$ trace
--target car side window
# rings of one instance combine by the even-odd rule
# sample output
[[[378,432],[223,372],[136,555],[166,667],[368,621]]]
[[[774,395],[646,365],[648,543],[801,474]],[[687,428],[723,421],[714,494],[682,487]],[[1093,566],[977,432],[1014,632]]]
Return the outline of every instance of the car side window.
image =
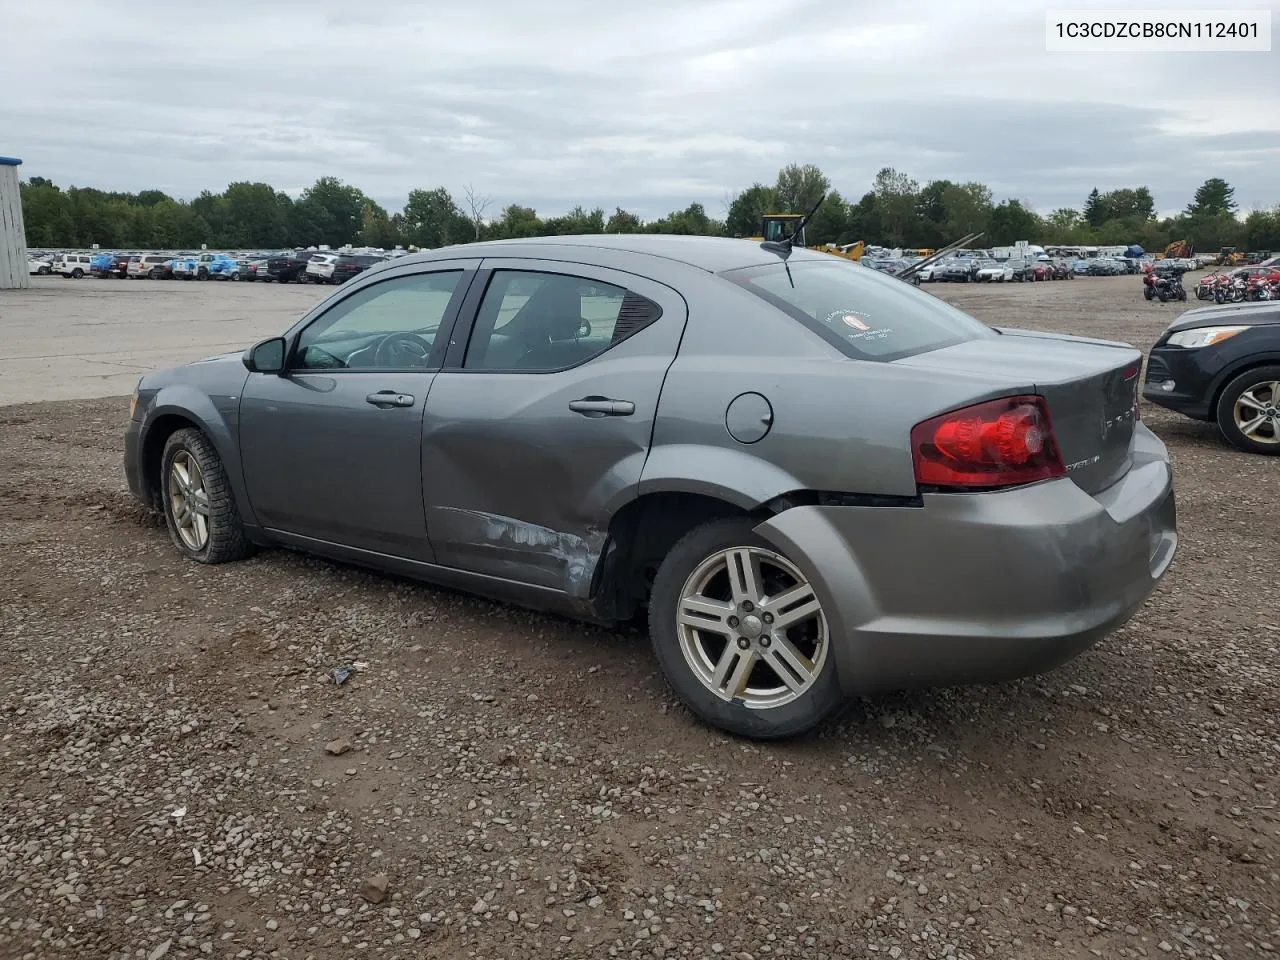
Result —
[[[426,367],[438,332],[463,271],[451,270],[392,278],[366,287],[341,300],[303,330],[298,339],[291,369],[410,369]]]
[[[479,307],[463,364],[463,369],[547,372],[566,369],[593,359],[658,319],[662,310],[655,303],[623,287],[571,275],[514,270],[496,270],[492,276]]]

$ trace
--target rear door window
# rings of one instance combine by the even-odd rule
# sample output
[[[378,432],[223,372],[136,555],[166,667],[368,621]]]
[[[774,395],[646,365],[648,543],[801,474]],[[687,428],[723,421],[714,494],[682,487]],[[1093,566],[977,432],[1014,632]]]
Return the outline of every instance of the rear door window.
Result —
[[[978,320],[913,285],[873,269],[832,257],[830,263],[808,260],[737,269],[721,274],[816,332],[848,357],[865,360],[889,361],[980,338],[991,338],[999,335]]]

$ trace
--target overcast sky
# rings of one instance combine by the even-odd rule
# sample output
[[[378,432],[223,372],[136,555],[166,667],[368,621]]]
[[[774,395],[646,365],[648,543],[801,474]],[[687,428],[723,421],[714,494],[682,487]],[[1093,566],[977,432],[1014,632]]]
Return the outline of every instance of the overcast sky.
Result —
[[[1019,197],[1041,211],[1080,205],[1089,189],[1149,184],[1160,212],[1179,210],[1204,178],[1226,177],[1243,209],[1280,202],[1280,49],[1267,53],[1089,54],[1045,52],[1046,6],[1146,8],[1150,3],[935,2],[832,0],[469,0],[219,0],[213,3],[109,3],[104,0],[0,0],[0,153],[24,158],[23,177],[46,176],[58,183],[134,191],[154,187],[183,198],[239,180],[262,180],[294,193],[323,175],[336,175],[397,210],[411,188],[444,185],[458,198],[468,183],[500,205],[520,201],[550,216],[579,203],[658,216],[697,200],[722,217],[729,195],[757,180],[770,182],[785,162],[817,163],[845,196],[860,197],[879,168],[891,165],[923,182],[935,178],[986,181],[998,198]],[[1160,0],[1159,8],[1276,8],[1274,3]]]

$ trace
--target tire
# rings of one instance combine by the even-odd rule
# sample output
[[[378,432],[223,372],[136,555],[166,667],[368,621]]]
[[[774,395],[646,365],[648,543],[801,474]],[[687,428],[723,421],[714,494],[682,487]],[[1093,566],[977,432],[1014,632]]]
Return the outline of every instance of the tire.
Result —
[[[159,479],[164,517],[172,541],[181,553],[190,559],[207,564],[217,564],[245,558],[253,553],[253,546],[246,538],[227,476],[214,447],[205,435],[195,428],[185,428],[177,431],[168,438],[163,453]],[[193,460],[200,476],[198,486],[204,493],[203,501],[207,506],[204,543],[187,541],[175,517],[175,496],[185,499],[173,480],[174,463],[184,459],[189,466]]]
[[[744,614],[743,620],[726,620],[724,624],[742,625],[744,635],[736,642],[715,633],[680,627],[678,618],[687,586],[693,587],[708,569],[726,571],[718,559],[731,550],[752,551],[770,564],[778,562],[803,577],[793,563],[752,531],[756,523],[745,516],[712,521],[694,529],[672,547],[658,569],[650,596],[649,627],[655,655],[670,686],[690,710],[709,724],[739,736],[763,740],[791,737],[813,728],[833,712],[844,699],[837,681],[830,629],[815,597],[812,604],[817,611],[790,628],[795,644],[785,648],[797,651],[816,669],[807,685],[800,683],[798,671],[790,678],[804,689],[797,693],[784,686],[779,675],[764,657],[785,649],[763,622],[770,614],[760,606],[738,608],[738,613],[751,608],[761,615]],[[746,644],[753,665],[744,682],[776,685],[777,705],[769,706],[764,686],[740,691],[757,702],[749,707],[741,694],[728,699],[712,691],[713,663],[732,655],[731,667],[741,665],[740,644]],[[703,589],[729,596],[727,572],[711,573]],[[688,649],[706,652],[706,662],[696,669],[691,661],[698,655]],[[748,625],[761,635],[754,641],[745,639]],[[776,598],[788,581],[770,588]]]
[[[162,279],[162,271],[154,267],[150,272],[149,277],[153,280],[157,280]]]
[[[1280,455],[1280,365],[1273,364],[1254,368],[1245,371],[1230,381],[1223,390],[1218,400],[1215,416],[1220,431],[1231,444],[1246,452],[1273,456]],[[1263,434],[1264,440],[1259,440],[1245,434],[1236,423],[1235,413],[1237,401],[1250,390],[1262,394],[1269,393],[1270,421],[1262,426],[1263,431],[1269,427],[1271,432]]]
[[[71,278],[78,280],[84,278],[84,273],[82,269],[77,268],[72,271]]]
[[[1167,292],[1163,289],[1159,290],[1157,295],[1161,303],[1165,303],[1168,302],[1168,296]]]
[[[1144,296],[1147,301],[1150,301],[1154,299],[1154,294],[1151,287],[1145,285],[1143,290]]]
[[[197,273],[197,279],[201,281],[205,281],[209,279],[209,274],[207,268],[203,267],[199,267]]]

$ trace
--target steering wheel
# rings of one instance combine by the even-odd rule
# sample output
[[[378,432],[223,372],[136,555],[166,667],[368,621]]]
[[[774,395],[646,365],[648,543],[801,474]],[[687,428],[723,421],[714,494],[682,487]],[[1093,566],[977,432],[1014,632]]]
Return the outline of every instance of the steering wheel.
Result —
[[[377,344],[374,351],[374,358],[376,366],[393,367],[415,367],[424,365],[431,351],[431,344],[420,335],[407,332],[395,332],[383,337]]]

